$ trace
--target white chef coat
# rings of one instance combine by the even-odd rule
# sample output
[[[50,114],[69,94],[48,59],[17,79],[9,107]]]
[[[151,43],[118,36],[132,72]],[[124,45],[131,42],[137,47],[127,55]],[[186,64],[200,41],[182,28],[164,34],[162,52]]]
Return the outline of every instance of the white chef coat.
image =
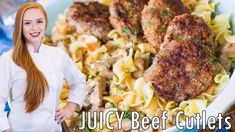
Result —
[[[75,64],[70,57],[66,55],[63,51],[58,48],[49,46],[42,44],[41,45],[38,53],[34,53],[34,49],[32,45],[27,44],[28,49],[32,58],[34,62],[38,68],[45,76],[47,80],[49,86],[49,90],[44,99],[37,109],[30,113],[25,113],[25,105],[24,96],[26,89],[26,71],[14,63],[12,59],[12,51],[4,52],[0,58],[0,131],[10,128],[14,131],[31,131],[35,132],[41,131],[46,132],[57,131],[61,131],[61,125],[55,121],[55,115],[56,109],[59,103],[59,99],[61,90],[63,86],[63,79],[65,78],[69,83],[69,88],[70,88],[68,101],[73,102],[81,106],[83,105],[85,98],[87,94],[86,89],[86,85],[85,76],[78,69]],[[4,111],[5,103],[8,98],[11,109],[8,119]],[[36,94],[31,96],[37,96]]]

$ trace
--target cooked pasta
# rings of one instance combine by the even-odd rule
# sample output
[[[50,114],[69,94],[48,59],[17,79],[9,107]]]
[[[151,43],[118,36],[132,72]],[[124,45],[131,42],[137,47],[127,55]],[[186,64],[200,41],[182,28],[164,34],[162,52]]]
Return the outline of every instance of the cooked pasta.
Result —
[[[209,0],[199,0],[201,1],[197,2],[197,4],[196,4],[192,13],[194,15],[198,15],[196,16],[202,17],[209,25],[211,22],[211,16],[212,14],[215,10],[216,3],[209,3]]]

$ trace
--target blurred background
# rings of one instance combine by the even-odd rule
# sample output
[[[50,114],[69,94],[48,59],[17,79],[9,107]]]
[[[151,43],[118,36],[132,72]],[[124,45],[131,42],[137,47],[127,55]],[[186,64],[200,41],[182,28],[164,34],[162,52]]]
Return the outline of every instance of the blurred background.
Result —
[[[0,55],[5,51],[6,51],[12,48],[13,44],[12,43],[12,35],[14,27],[15,14],[20,5],[28,1],[37,1],[35,0],[1,0],[0,3]]]

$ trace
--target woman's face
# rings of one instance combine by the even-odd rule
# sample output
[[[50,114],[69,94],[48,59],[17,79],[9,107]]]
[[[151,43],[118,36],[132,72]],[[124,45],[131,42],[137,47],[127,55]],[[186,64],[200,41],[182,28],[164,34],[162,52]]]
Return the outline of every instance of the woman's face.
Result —
[[[31,8],[27,10],[26,10],[24,14],[23,21],[23,34],[27,43],[36,44],[40,44],[45,32],[46,26],[46,21],[43,13],[37,8]]]

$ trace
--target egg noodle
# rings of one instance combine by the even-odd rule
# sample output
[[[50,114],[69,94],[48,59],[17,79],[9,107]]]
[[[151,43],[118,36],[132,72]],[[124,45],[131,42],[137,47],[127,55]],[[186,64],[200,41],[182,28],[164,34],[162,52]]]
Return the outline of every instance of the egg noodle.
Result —
[[[235,35],[232,34],[231,28],[229,14],[216,14],[216,5],[220,3],[211,2],[208,0],[183,0],[184,4],[191,10],[192,14],[203,18],[210,27],[213,32],[215,42],[214,47],[217,52],[219,52],[218,60],[224,68],[221,72],[215,76],[213,84],[209,87],[207,91],[203,92],[195,98],[184,101],[178,104],[174,101],[166,102],[155,94],[153,86],[142,77],[144,72],[151,64],[150,60],[151,54],[156,54],[157,52],[154,47],[147,43],[136,43],[131,40],[128,40],[122,37],[116,30],[112,30],[107,36],[111,39],[106,43],[104,44],[94,36],[88,35],[79,35],[75,36],[71,33],[72,31],[67,28],[64,15],[60,15],[52,32],[52,38],[53,42],[56,42],[59,47],[64,48],[76,63],[79,69],[87,75],[87,84],[97,81],[98,76],[99,77],[105,78],[109,88],[109,90],[103,89],[103,99],[106,103],[104,109],[106,112],[111,110],[116,111],[136,111],[150,118],[150,119],[155,116],[161,116],[162,111],[167,110],[168,117],[167,122],[167,127],[171,127],[175,125],[174,120],[176,113],[180,111],[184,111],[184,115],[180,118],[183,122],[186,116],[194,116],[198,113],[201,113],[216,97],[218,93],[222,90],[229,80],[230,76],[229,72],[233,64],[235,56]],[[118,121],[112,115],[110,120],[113,125]],[[102,4],[109,5],[109,0],[99,0]],[[130,125],[128,118],[122,121],[128,125]],[[65,89],[61,96],[65,96],[68,91]],[[107,128],[101,131],[109,131]]]

